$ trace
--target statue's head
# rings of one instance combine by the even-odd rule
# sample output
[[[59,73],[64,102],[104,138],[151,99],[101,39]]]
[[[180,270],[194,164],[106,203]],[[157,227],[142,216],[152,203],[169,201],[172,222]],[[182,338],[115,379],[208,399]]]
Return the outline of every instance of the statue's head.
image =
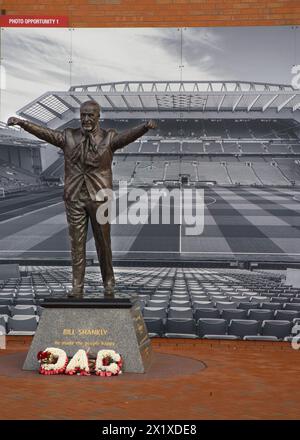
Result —
[[[80,113],[81,125],[83,130],[89,132],[93,130],[97,125],[99,120],[100,114],[100,107],[98,103],[95,101],[91,100],[85,102],[81,104],[80,109]]]

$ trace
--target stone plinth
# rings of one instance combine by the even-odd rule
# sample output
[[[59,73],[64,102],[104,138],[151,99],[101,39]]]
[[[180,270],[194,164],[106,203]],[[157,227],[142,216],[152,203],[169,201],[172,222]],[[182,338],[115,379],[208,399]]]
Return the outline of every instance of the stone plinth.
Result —
[[[39,366],[36,353],[49,347],[62,348],[70,358],[79,349],[84,349],[95,355],[100,349],[111,349],[121,354],[124,361],[123,372],[144,373],[149,368],[152,358],[152,351],[149,337],[137,299],[127,295],[116,295],[111,297],[75,299],[61,298],[47,298],[42,305],[44,309],[36,332],[23,367],[24,370],[38,370]]]

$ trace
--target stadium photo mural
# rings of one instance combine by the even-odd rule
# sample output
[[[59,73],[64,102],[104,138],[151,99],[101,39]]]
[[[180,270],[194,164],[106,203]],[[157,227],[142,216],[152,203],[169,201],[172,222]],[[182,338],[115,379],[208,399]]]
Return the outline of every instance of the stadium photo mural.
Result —
[[[298,55],[300,34],[298,27],[287,27],[81,29],[1,28],[0,203],[0,241],[1,257],[17,259],[24,258],[59,260],[70,260],[72,247],[70,242],[82,243],[80,253],[73,252],[73,264],[82,272],[75,284],[81,292],[84,269],[81,262],[97,261],[98,252],[102,274],[109,285],[113,283],[111,253],[116,260],[208,261],[299,261],[300,251],[299,219],[300,147],[299,139],[300,71]],[[80,169],[77,176],[69,153],[75,144],[84,161],[82,109],[85,102],[93,102],[100,113],[98,133],[109,133],[120,138],[103,156],[103,144],[97,154],[97,141],[89,142],[92,161],[91,174]],[[64,210],[70,179],[73,180],[72,197],[77,198],[82,190],[92,201],[99,189],[113,189],[110,195],[98,194],[99,203],[109,200],[102,212],[83,215],[78,236],[73,232]],[[112,232],[110,257],[100,257],[100,248],[110,249],[108,228]],[[99,216],[103,216],[101,229],[107,233],[98,234]],[[126,133],[134,133],[135,127],[142,127],[125,140]],[[98,159],[100,173],[94,172]]]

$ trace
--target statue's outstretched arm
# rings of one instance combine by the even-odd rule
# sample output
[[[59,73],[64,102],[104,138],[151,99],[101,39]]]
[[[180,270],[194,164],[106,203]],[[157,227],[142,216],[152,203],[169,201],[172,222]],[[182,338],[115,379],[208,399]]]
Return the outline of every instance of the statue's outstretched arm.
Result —
[[[113,152],[133,142],[137,139],[145,134],[149,129],[153,129],[157,127],[154,121],[151,120],[146,123],[125,131],[121,133],[116,133],[112,139],[111,143],[111,147],[113,151]]]
[[[65,131],[54,130],[44,127],[16,117],[12,117],[8,119],[7,125],[10,126],[14,125],[18,125],[26,131],[43,140],[58,147],[63,149],[65,145]]]

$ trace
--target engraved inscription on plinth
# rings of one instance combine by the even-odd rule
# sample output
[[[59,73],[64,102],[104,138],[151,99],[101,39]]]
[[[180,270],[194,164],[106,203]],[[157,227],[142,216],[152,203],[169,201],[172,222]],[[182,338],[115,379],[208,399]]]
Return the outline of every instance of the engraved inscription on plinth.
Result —
[[[86,300],[82,300],[82,308],[77,301],[73,309],[70,300],[65,304],[61,303],[53,307],[46,305],[42,314],[40,322],[24,364],[23,369],[28,370],[37,370],[39,366],[36,356],[39,351],[49,347],[55,347],[64,349],[70,358],[79,349],[89,350],[90,353],[95,354],[102,349],[111,349],[121,354],[124,362],[123,368],[124,372],[144,373],[149,367],[152,359],[152,350],[146,327],[139,307],[136,302],[128,302],[127,306],[123,304],[116,304],[110,308],[105,303],[102,309],[101,301],[90,303]]]

